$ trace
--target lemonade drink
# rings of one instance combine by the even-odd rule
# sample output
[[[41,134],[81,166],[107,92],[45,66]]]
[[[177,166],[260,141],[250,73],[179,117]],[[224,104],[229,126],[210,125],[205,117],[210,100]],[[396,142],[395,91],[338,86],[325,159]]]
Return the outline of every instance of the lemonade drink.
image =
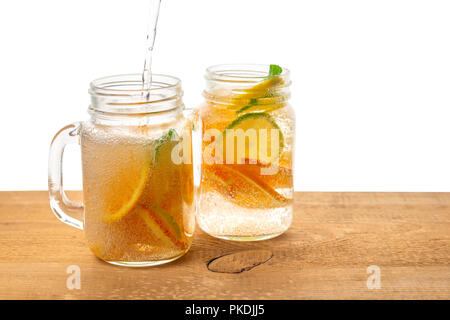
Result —
[[[142,75],[132,74],[106,77],[93,81],[90,88],[91,102],[89,109],[90,119],[67,126],[58,132],[51,144],[49,160],[49,179],[50,205],[54,213],[61,221],[85,231],[88,246],[99,259],[115,264],[129,266],[149,266],[169,262],[183,255],[189,250],[195,225],[193,173],[191,141],[192,120],[184,112],[180,80],[173,77],[154,74],[150,90],[142,87]],[[70,143],[79,143],[81,147],[83,178],[83,204],[75,204],[67,199],[62,183],[62,158],[65,146]]]
[[[216,237],[233,240],[260,240],[274,237],[286,231],[291,224],[293,211],[293,160],[295,129],[295,119],[292,107],[288,104],[290,79],[288,71],[276,66],[247,66],[224,65],[209,68],[207,72],[207,86],[205,93],[206,102],[199,110],[200,127],[203,140],[202,148],[203,160],[202,164],[198,218],[199,226],[206,232]]]
[[[193,206],[192,164],[175,164],[171,158],[171,152],[178,143],[182,143],[176,129],[161,130],[145,127],[124,127],[116,128],[96,126],[87,123],[82,129],[81,138],[83,161],[83,178],[86,234],[89,246],[93,253],[105,261],[122,264],[138,264],[150,261],[156,263],[174,259],[182,255],[189,249],[194,228]],[[157,139],[154,133],[149,137],[149,131],[161,132]]]

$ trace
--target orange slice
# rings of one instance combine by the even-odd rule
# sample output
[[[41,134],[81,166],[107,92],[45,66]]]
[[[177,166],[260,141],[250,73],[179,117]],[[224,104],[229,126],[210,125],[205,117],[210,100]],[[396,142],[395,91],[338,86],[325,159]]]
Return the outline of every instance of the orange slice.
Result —
[[[90,201],[89,206],[95,208],[95,211],[102,213],[102,220],[105,222],[114,222],[119,220],[131,212],[141,196],[145,188],[150,171],[150,154],[145,146],[139,145],[118,145],[116,150],[109,146],[99,144],[94,152],[102,155],[100,159],[90,162],[89,167],[89,176],[88,192],[90,192]]]
[[[87,211],[96,213],[100,220],[108,223],[117,221],[129,214],[141,196],[144,191],[147,180],[150,173],[151,149],[151,145],[147,144],[145,140],[136,140],[120,135],[116,136],[108,132],[108,138],[99,137],[94,139],[88,136],[83,138],[83,162],[89,164],[84,166],[83,171],[84,190],[90,196],[85,198],[85,207]]]
[[[237,170],[229,165],[209,165],[203,164],[204,172],[202,179],[207,186],[215,190],[231,201],[240,206],[250,208],[271,208],[285,206],[290,200],[282,196],[267,184],[257,177],[248,175],[244,172]]]
[[[260,180],[275,189],[278,188],[288,188],[292,187],[293,183],[293,176],[292,169],[281,165],[274,168],[274,174],[262,174],[262,169],[269,169],[269,165],[264,165],[260,163],[254,164],[249,164],[248,160],[246,160],[246,164],[233,165],[229,165],[235,170],[240,172],[246,175],[250,178],[254,180]]]
[[[117,221],[129,213],[133,209],[140,197],[145,187],[147,178],[149,173],[149,164],[146,160],[141,166],[143,167],[139,170],[135,168],[128,168],[129,170],[122,168],[120,169],[116,178],[116,185],[109,190],[109,203],[106,208],[105,217],[104,221],[109,222]]]

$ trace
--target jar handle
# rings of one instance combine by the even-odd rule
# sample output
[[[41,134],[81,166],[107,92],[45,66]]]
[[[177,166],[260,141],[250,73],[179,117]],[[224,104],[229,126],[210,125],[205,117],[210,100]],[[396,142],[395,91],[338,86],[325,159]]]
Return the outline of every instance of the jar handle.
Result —
[[[81,126],[81,122],[76,122],[61,129],[54,137],[50,147],[48,167],[48,178],[50,205],[53,212],[58,219],[67,224],[82,230],[83,228],[83,221],[72,217],[70,215],[75,214],[82,218],[84,211],[84,207],[82,203],[75,203],[69,200],[63,188],[63,174],[62,172],[63,156],[65,148],[68,144],[74,144],[79,142],[79,133]]]

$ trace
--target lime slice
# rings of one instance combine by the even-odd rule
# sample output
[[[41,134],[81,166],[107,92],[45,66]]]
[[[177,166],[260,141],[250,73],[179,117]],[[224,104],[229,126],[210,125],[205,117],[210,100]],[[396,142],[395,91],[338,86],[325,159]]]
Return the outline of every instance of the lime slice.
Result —
[[[137,214],[142,218],[147,226],[150,230],[152,234],[162,242],[169,246],[173,245],[178,247],[184,249],[186,245],[182,240],[180,230],[178,226],[172,219],[172,217],[165,212],[160,208],[154,206],[154,208],[151,208],[141,205],[136,208]]]
[[[177,239],[182,239],[182,235],[180,229],[180,228],[172,216],[160,207],[156,205],[153,205],[151,209],[157,214],[161,217],[162,217],[169,227],[173,232]]]
[[[159,159],[161,158],[161,156],[165,154],[163,151],[169,151],[168,154],[172,154],[171,153],[172,148],[176,145],[179,140],[179,137],[175,129],[171,129],[156,141],[155,151],[154,156],[154,163],[157,164]]]
[[[278,125],[268,113],[247,113],[234,120],[224,131],[221,137],[223,144],[223,150],[227,153],[221,153],[229,159],[233,158],[235,163],[241,163],[237,160],[244,159],[248,159],[252,161],[257,161],[261,163],[271,163],[279,157],[284,147],[284,137]],[[234,134],[234,148],[227,148],[226,141],[229,134]],[[245,139],[245,150],[238,150],[238,139]],[[272,142],[272,138],[273,130],[277,130],[274,134],[278,136],[278,142]],[[242,134],[246,135],[243,137],[239,136]],[[256,135],[251,135],[253,131]],[[250,137],[256,138],[256,141]],[[271,147],[275,147],[274,151]],[[264,137],[264,130],[266,135]],[[226,159],[224,156],[224,163]]]
[[[244,107],[235,112],[237,113],[235,114],[245,114],[250,112],[254,113],[255,112],[260,112],[269,113],[284,107],[287,105],[283,103],[274,104],[262,105],[255,103],[257,104],[251,104]]]
[[[148,227],[158,234],[160,239],[165,239],[161,236],[161,232],[175,244],[179,246],[183,239],[182,215],[183,211],[182,205],[183,193],[182,195],[184,178],[181,165],[174,163],[172,159],[172,151],[177,144],[180,143],[180,138],[175,129],[170,129],[169,131],[156,140],[154,150],[154,160],[151,169],[151,176],[147,184],[146,191],[139,201],[139,205],[141,209],[139,214],[144,220]]]

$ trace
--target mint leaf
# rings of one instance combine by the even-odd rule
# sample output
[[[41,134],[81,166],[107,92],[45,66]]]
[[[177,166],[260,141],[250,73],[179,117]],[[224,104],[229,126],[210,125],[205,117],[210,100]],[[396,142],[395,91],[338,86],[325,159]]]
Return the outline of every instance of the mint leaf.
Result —
[[[276,76],[281,74],[282,73],[282,69],[281,67],[277,65],[272,64],[270,65],[269,76]]]
[[[168,133],[167,133],[169,137],[173,140],[177,139],[178,138],[177,131],[176,133],[175,129],[170,129]]]

